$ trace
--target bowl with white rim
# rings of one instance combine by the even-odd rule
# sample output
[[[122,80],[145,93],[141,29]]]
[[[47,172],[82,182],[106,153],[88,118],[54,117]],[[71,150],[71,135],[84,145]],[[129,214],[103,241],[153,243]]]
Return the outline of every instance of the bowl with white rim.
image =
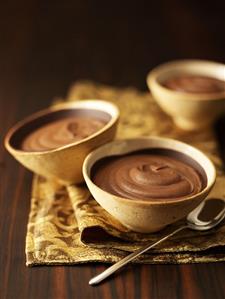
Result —
[[[195,60],[187,59],[185,60],[177,60],[162,64],[150,71],[147,77],[147,84],[155,100],[162,110],[172,117],[175,124],[182,129],[187,130],[197,130],[210,127],[219,116],[225,113],[225,90],[207,93],[199,92],[198,93],[173,90],[164,86],[164,83],[167,79],[182,75],[194,75],[208,77],[218,79],[225,83],[225,64],[216,62],[204,60]]]
[[[83,175],[86,183],[95,200],[110,214],[125,226],[134,231],[145,233],[155,232],[160,230],[169,224],[173,223],[185,216],[206,198],[215,183],[216,175],[215,167],[206,155],[197,149],[189,145],[179,141],[171,139],[158,137],[142,137],[133,139],[121,140],[117,140],[104,145],[93,151],[86,157],[83,166]],[[191,196],[177,199],[151,200],[131,199],[119,196],[105,191],[95,184],[92,178],[92,172],[96,163],[104,158],[114,156],[119,156],[142,150],[157,149],[176,151],[196,162],[204,173],[206,180],[204,188],[196,194]]]
[[[97,147],[114,139],[116,132],[119,116],[119,111],[116,105],[106,101],[93,99],[89,100],[76,101],[59,104],[33,114],[18,123],[9,130],[5,138],[5,147],[21,164],[33,172],[45,177],[56,180],[65,185],[70,184],[83,182],[82,169],[83,162],[88,153]],[[55,148],[42,151],[25,151],[21,149],[21,142],[28,134],[49,122],[67,117],[73,115],[80,115],[80,114],[89,116],[90,115],[95,116],[105,121],[105,125],[100,129],[91,135],[81,140],[77,141]]]

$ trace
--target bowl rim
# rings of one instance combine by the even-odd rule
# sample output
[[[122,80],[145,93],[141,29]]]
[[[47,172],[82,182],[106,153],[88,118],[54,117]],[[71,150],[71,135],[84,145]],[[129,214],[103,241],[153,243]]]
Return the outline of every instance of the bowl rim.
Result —
[[[219,62],[207,60],[193,59],[182,59],[180,60],[175,60],[163,63],[157,66],[150,71],[147,75],[146,80],[150,90],[155,87],[159,89],[164,92],[166,92],[172,96],[176,95],[179,96],[182,101],[186,100],[199,101],[203,101],[201,100],[208,101],[224,101],[225,95],[225,91],[216,92],[208,93],[195,93],[182,91],[178,91],[170,89],[162,85],[158,80],[159,76],[164,73],[171,71],[177,68],[177,67],[181,68],[182,66],[189,65],[190,68],[197,65],[197,64],[202,65],[208,66],[216,68],[225,68],[225,64]],[[215,77],[208,75],[211,77]]]
[[[118,140],[113,141],[105,144],[99,147],[88,154],[85,159],[82,168],[83,176],[86,182],[88,181],[88,186],[91,191],[89,184],[92,184],[96,188],[103,193],[118,199],[120,202],[136,205],[141,205],[145,206],[154,205],[160,206],[165,205],[170,205],[188,201],[193,200],[198,197],[206,193],[206,197],[209,192],[215,184],[216,178],[216,170],[214,165],[212,161],[200,150],[186,143],[170,138],[155,136],[143,136],[145,137],[130,138]],[[161,200],[144,200],[138,199],[136,200],[118,196],[111,193],[102,189],[96,185],[90,177],[88,171],[88,167],[91,160],[97,153],[101,151],[106,147],[111,147],[111,146],[122,142],[137,141],[147,141],[151,139],[156,141],[171,142],[175,144],[179,144],[184,146],[199,154],[210,164],[212,172],[211,176],[212,178],[210,183],[208,177],[208,172],[196,159],[189,155],[192,159],[196,161],[203,169],[207,177],[207,184],[204,189],[194,195],[183,198],[177,198],[173,200],[159,199]],[[90,168],[90,172],[94,164],[99,160],[110,155],[106,155],[101,157],[94,161]],[[146,144],[146,147],[141,147],[138,149],[152,148]],[[129,151],[121,153],[130,153],[135,150]],[[177,149],[174,150],[184,153]],[[172,149],[169,146],[168,149]],[[122,154],[118,154],[119,157]]]
[[[5,147],[9,152],[26,156],[47,155],[45,154],[54,153],[66,149],[70,148],[74,146],[82,144],[94,138],[108,130],[111,127],[118,121],[120,113],[117,106],[111,102],[106,101],[98,99],[88,99],[84,100],[77,100],[55,104],[45,109],[40,110],[26,117],[12,126],[5,135],[4,142]],[[41,151],[26,151],[13,147],[10,143],[11,139],[16,132],[21,128],[29,124],[30,122],[47,115],[61,110],[74,110],[79,109],[96,110],[105,112],[111,116],[110,120],[99,130],[89,136],[85,138],[62,146],[52,149]]]

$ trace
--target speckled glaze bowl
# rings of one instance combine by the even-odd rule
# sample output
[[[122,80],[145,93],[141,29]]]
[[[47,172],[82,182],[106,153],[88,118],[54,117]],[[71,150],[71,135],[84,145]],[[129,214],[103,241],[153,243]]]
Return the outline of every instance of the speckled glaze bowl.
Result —
[[[14,157],[16,159],[28,169],[42,176],[56,180],[63,184],[80,183],[83,181],[82,170],[82,165],[87,154],[95,148],[112,140],[116,133],[119,114],[118,108],[114,105],[108,102],[100,100],[87,100],[83,101],[77,101],[60,104],[38,112],[17,123],[14,127],[10,129],[5,138],[5,147]],[[32,131],[49,121],[58,119],[74,113],[80,113],[80,110],[82,114],[87,114],[91,113],[92,116],[100,117],[106,120],[106,125],[101,129],[87,138],[53,149],[39,152],[37,151],[34,152],[24,151],[20,149],[21,140]]]
[[[168,114],[172,117],[176,125],[182,129],[187,130],[196,130],[208,127],[222,114],[225,113],[225,92],[207,93],[190,93],[172,90],[163,86],[162,83],[170,77],[181,74],[198,75],[207,76],[225,81],[225,64],[210,61],[198,60],[179,60],[163,64],[157,67],[150,72],[147,77],[147,84],[154,98],[160,107]]]
[[[146,233],[159,231],[166,226],[184,217],[205,199],[213,186],[215,181],[216,175],[215,169],[213,164],[202,152],[191,146],[181,142],[171,139],[155,137],[150,137],[148,138],[138,138],[127,140],[119,140],[104,145],[90,153],[86,158],[83,165],[83,175],[87,185],[94,198],[104,209],[124,225],[134,231]],[[91,176],[91,171],[96,162],[106,157],[125,154],[144,149],[152,149],[154,148],[174,150],[183,154],[196,161],[203,171],[206,177],[206,185],[202,191],[192,196],[188,197],[171,200],[143,200],[137,199],[137,200],[119,197],[103,190],[93,183]]]

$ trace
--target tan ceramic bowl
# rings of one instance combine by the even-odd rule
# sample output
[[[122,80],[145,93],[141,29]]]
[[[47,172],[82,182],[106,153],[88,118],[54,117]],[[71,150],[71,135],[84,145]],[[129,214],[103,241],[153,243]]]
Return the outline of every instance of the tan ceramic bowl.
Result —
[[[181,92],[173,91],[161,85],[164,81],[172,76],[180,74],[187,74],[208,76],[222,80],[225,80],[225,64],[200,60],[181,60],[179,61],[175,61],[160,65],[150,72],[147,77],[147,84],[152,94],[156,101],[163,110],[172,117],[176,125],[181,128],[187,130],[195,130],[204,128],[210,126],[214,121],[218,117],[225,112],[225,92],[212,93],[202,94]]]
[[[184,143],[170,139],[155,137],[150,137],[148,138],[140,138],[127,140],[115,141],[107,144],[95,150],[86,157],[83,166],[83,174],[88,187],[96,201],[107,211],[124,225],[134,231],[146,233],[155,232],[176,221],[184,217],[205,199],[214,184],[216,176],[214,165],[212,163],[202,152]],[[168,200],[150,200],[146,201],[123,198],[109,193],[103,190],[93,183],[91,176],[91,170],[93,165],[99,160],[105,157],[124,154],[143,149],[149,149],[158,148],[175,150],[184,154],[196,161],[204,173],[207,181],[204,189],[196,195],[184,199]]]
[[[116,106],[108,102],[97,100],[87,100],[85,101],[77,101],[58,105],[39,112],[32,115],[20,122],[10,129],[5,138],[5,145],[7,149],[19,162],[32,171],[47,178],[55,179],[64,184],[79,183],[83,181],[82,170],[82,165],[87,154],[95,148],[110,141],[114,138],[116,131],[119,116],[119,112]],[[23,137],[36,128],[49,121],[57,119],[76,113],[80,113],[88,115],[97,116],[109,122],[104,127],[92,135],[84,139],[55,149],[39,152],[28,152],[20,150],[19,146]]]

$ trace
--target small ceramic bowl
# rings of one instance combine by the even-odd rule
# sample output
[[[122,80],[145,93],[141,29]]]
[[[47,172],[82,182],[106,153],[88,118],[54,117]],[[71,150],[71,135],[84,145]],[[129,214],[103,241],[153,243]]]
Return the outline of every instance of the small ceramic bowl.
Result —
[[[215,119],[225,112],[225,92],[207,93],[191,93],[172,90],[163,86],[162,83],[166,80],[174,76],[182,74],[183,75],[199,75],[211,77],[225,81],[225,64],[200,60],[181,60],[179,61],[174,61],[160,65],[150,72],[147,77],[147,84],[154,98],[160,107],[168,114],[172,117],[176,125],[181,128],[187,130],[196,130],[208,127],[215,121]]]
[[[45,177],[57,180],[64,184],[79,183],[83,181],[82,170],[82,165],[87,154],[95,148],[112,140],[115,135],[119,116],[119,112],[117,107],[111,103],[99,100],[86,100],[84,101],[78,101],[60,104],[38,112],[19,122],[14,127],[10,129],[5,138],[5,146],[10,153],[22,164],[29,169],[34,172]],[[73,115],[74,114],[81,115],[89,115],[96,116],[106,121],[106,125],[101,129],[92,135],[84,139],[51,150],[30,152],[21,150],[20,145],[25,136],[42,125],[54,120]]]
[[[200,151],[191,146],[181,142],[171,139],[155,137],[151,137],[147,138],[140,138],[127,140],[115,141],[104,145],[90,153],[86,158],[83,165],[83,174],[88,187],[96,201],[107,211],[124,225],[134,231],[146,233],[159,231],[166,226],[184,217],[198,205],[203,201],[210,191],[214,184],[216,176],[215,168],[211,161]],[[125,154],[144,149],[152,149],[155,148],[174,150],[185,155],[197,163],[196,165],[200,166],[206,178],[206,183],[204,189],[195,195],[184,198],[164,200],[137,200],[120,197],[107,192],[95,185],[91,178],[91,171],[96,162],[105,157]]]

